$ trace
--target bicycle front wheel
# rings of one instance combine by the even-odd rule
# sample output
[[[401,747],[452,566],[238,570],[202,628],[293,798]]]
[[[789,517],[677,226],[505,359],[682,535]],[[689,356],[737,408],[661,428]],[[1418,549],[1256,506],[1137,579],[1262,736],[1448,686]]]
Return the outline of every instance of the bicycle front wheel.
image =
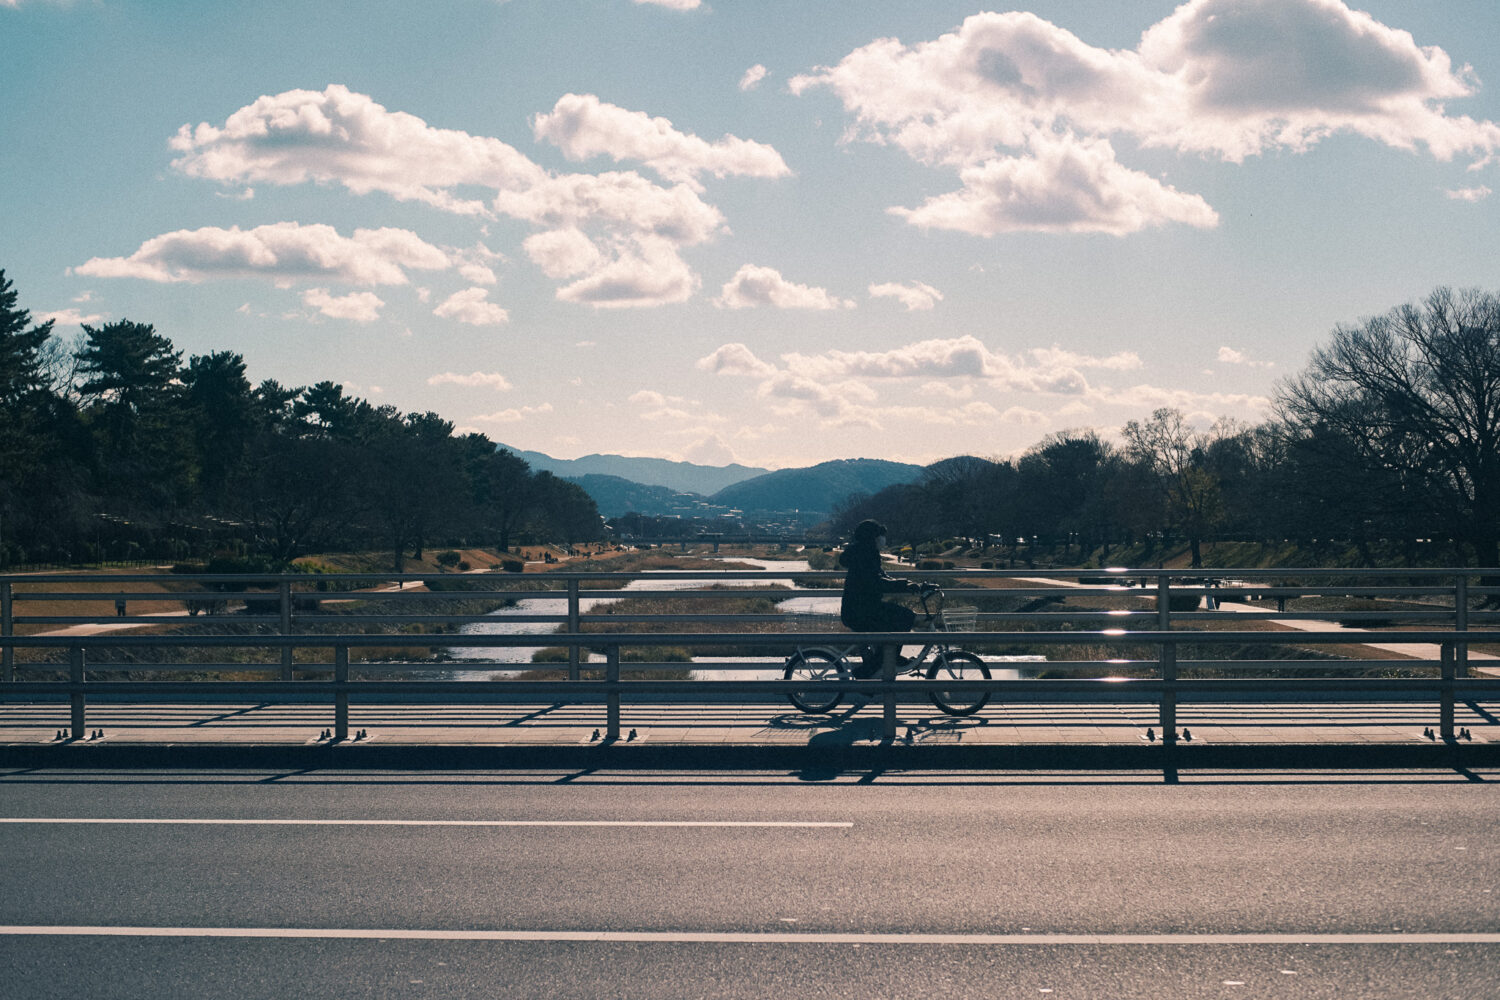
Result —
[[[928,680],[965,680],[990,679],[990,670],[978,656],[961,650],[950,650],[945,652],[938,652],[926,675]],[[935,688],[928,693],[932,701],[943,713],[955,716],[973,715],[989,701],[989,692],[947,691]]]
[[[847,669],[840,658],[822,650],[800,650],[787,660],[783,679],[814,682],[809,688],[790,692],[788,696],[792,704],[801,711],[811,714],[825,714],[833,710],[842,697],[843,691],[830,684],[850,678]]]

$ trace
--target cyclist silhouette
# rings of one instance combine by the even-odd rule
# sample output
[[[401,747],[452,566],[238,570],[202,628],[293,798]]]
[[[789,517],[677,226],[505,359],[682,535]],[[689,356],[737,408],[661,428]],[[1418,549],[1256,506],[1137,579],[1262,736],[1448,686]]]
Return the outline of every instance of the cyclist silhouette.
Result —
[[[887,529],[877,521],[866,519],[856,526],[852,541],[841,553],[839,562],[847,570],[841,602],[841,620],[851,630],[861,632],[902,632],[912,630],[916,614],[906,607],[881,599],[887,593],[917,593],[922,588],[913,581],[892,577],[884,571],[880,554],[886,543]],[[865,650],[862,666],[854,670],[855,677],[869,677],[878,672],[881,665],[880,651],[872,647]],[[898,664],[905,663],[898,647]]]

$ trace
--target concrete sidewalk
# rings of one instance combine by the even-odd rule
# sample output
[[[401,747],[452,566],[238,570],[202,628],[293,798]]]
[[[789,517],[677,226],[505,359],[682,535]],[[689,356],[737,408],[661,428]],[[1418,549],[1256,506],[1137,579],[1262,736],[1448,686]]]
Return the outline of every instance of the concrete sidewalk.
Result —
[[[1023,748],[1058,747],[1132,748],[1160,746],[1158,711],[1151,702],[1104,705],[998,703],[969,718],[950,718],[930,706],[900,705],[895,741],[883,739],[879,703],[823,715],[804,715],[784,704],[692,705],[622,705],[620,747],[730,748],[909,747]],[[323,734],[334,726],[332,705],[119,705],[90,701],[86,728],[102,738],[68,742],[69,709],[65,702],[0,705],[0,751],[73,745],[100,750],[106,747],[244,748],[257,747],[300,748],[330,747]],[[350,739],[344,747],[479,748],[598,748],[606,742],[603,705],[350,705]],[[1257,705],[1181,705],[1177,721],[1190,747],[1430,747],[1436,743],[1423,732],[1438,725],[1437,705],[1322,703]],[[1473,735],[1460,746],[1500,748],[1500,703],[1459,703],[1454,726]]]

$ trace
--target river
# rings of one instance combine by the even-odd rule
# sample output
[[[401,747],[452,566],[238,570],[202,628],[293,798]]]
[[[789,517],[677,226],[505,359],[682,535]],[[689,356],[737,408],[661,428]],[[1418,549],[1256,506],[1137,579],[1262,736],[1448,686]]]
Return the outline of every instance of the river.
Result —
[[[518,616],[566,615],[566,594],[521,599],[513,606],[498,609],[480,620],[461,627],[460,635],[528,635],[548,626],[510,620]],[[512,675],[532,666],[532,656],[540,647],[516,647],[502,648],[453,646],[446,651],[453,660],[483,661],[487,664],[515,664],[512,668],[454,669],[450,675],[455,680],[481,680]],[[766,560],[729,555],[723,561],[759,567],[769,571],[764,579],[733,581],[729,585],[757,589],[778,585],[796,588],[793,576],[812,569],[806,560]],[[697,657],[691,677],[705,680],[728,679],[751,680],[780,678],[782,658],[763,658],[770,667],[766,670],[722,670],[713,668],[714,657]],[[790,597],[777,605],[784,612],[839,613],[839,597]],[[703,586],[703,580],[652,580],[649,571],[625,586],[622,591],[659,590],[688,590]],[[592,597],[580,596],[580,613],[589,613],[594,607],[620,599],[616,596]],[[1021,676],[1016,670],[994,671],[996,677]],[[735,662],[759,662],[762,658],[734,657]],[[1028,660],[1032,657],[1005,657],[1000,659]],[[602,662],[602,657],[592,656],[589,662]]]

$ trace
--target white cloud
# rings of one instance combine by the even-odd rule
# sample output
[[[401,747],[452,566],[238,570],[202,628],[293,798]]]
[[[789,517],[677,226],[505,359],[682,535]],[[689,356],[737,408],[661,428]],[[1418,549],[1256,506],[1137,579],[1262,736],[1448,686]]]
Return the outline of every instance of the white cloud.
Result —
[[[498,411],[494,413],[474,416],[468,419],[476,423],[515,423],[524,421],[533,417],[547,414],[553,411],[552,403],[545,403],[538,406],[526,406]]]
[[[183,125],[170,144],[180,155],[171,165],[189,176],[242,185],[257,182],[287,185],[316,181],[342,184],[357,195],[380,191],[398,199],[420,201],[449,212],[485,215],[483,202],[455,197],[452,188],[469,185],[498,189],[530,186],[541,181],[546,172],[512,147],[500,141],[432,127],[413,115],[389,111],[369,98],[334,83],[321,92],[297,90],[261,97],[230,115],[221,128],[203,122],[194,128]]]
[[[1273,367],[1275,363],[1253,360],[1242,352],[1227,346],[1221,346],[1217,353],[1217,360],[1222,364],[1228,364],[1259,368],[1266,368]]]
[[[551,112],[538,115],[532,122],[535,139],[555,144],[569,160],[580,162],[599,155],[608,155],[616,161],[640,161],[671,183],[688,183],[701,191],[698,176],[707,173],[720,178],[733,175],[769,178],[783,177],[791,173],[778,152],[771,146],[729,135],[711,143],[697,136],[678,131],[669,120],[603,102],[595,95],[570,93],[559,98]]]
[[[473,284],[480,285],[492,285],[496,283],[497,279],[492,269],[482,264],[474,263],[466,263],[458,266],[457,271],[461,277]]]
[[[405,229],[356,229],[351,237],[341,236],[332,226],[281,222],[246,230],[209,227],[171,232],[148,240],[128,258],[93,258],[72,270],[76,273],[101,277],[128,277],[160,282],[196,282],[215,278],[264,277],[284,286],[303,281],[332,281],[356,285],[399,285],[408,283],[407,269],[439,270],[449,268],[448,256]]]
[[[1015,424],[1025,426],[1035,426],[1047,423],[1047,416],[1039,411],[1019,406],[1012,406],[999,415],[999,420],[1004,423]]]
[[[260,98],[230,115],[223,125],[182,126],[171,145],[180,154],[172,166],[185,174],[231,185],[329,183],[361,195],[378,192],[452,212],[490,218],[509,215],[542,230],[526,243],[527,252],[551,276],[577,279],[557,292],[558,299],[598,306],[651,306],[683,301],[700,283],[680,256],[680,249],[705,242],[726,230],[723,216],[686,181],[664,188],[631,171],[596,174],[552,174],[500,140],[432,127],[413,115],[392,111],[338,84],[321,92],[297,90]],[[771,172],[780,161],[771,148],[729,137],[714,145],[672,130],[657,137],[657,146],[626,128],[624,138],[640,141],[637,149],[665,173],[692,178],[699,172]],[[653,123],[649,118],[599,104],[605,125]],[[475,266],[487,264],[483,255],[460,254],[457,262],[471,272],[471,282],[489,284]]]
[[[1447,197],[1454,200],[1460,200],[1475,203],[1486,199],[1493,191],[1487,186],[1482,185],[1474,187],[1449,190],[1445,191]]]
[[[1039,364],[1049,367],[1065,366],[1083,368],[1091,368],[1121,371],[1138,369],[1144,366],[1137,353],[1126,351],[1103,357],[1082,354],[1066,350],[1054,344],[1051,348],[1033,348],[1029,353]]]
[[[466,375],[452,372],[445,372],[429,377],[425,382],[430,385],[452,384],[467,387],[488,387],[498,392],[511,390],[512,384],[503,374],[475,371]]]
[[[322,314],[328,317],[366,323],[379,319],[379,310],[386,304],[372,292],[357,292],[335,297],[326,288],[311,288],[302,293],[303,304],[316,309]]]
[[[699,464],[717,466],[726,466],[738,461],[734,450],[717,434],[712,434],[690,445],[683,453],[684,460]]]
[[[434,315],[444,318],[449,318],[462,323],[479,326],[505,324],[508,320],[508,312],[498,305],[487,301],[488,291],[482,287],[472,287],[453,294],[433,310]]]
[[[738,84],[739,91],[749,91],[756,88],[766,78],[768,71],[764,65],[758,63],[748,68],[742,76]]]
[[[915,210],[895,206],[888,211],[920,227],[960,231],[987,237],[1006,232],[1099,232],[1120,236],[1172,221],[1208,229],[1218,224],[1218,216],[1200,196],[1181,193],[1147,175],[1119,165],[1107,139],[1081,140],[1066,136],[1033,141],[1029,156],[994,159],[961,169],[962,190],[930,198]]]
[[[868,294],[873,298],[887,297],[896,299],[909,311],[920,311],[931,310],[937,301],[944,299],[942,293],[932,286],[922,282],[900,283],[889,282],[869,285]]]
[[[501,211],[547,230],[527,239],[524,245],[529,256],[553,279],[584,275],[557,292],[557,299],[602,307],[654,306],[684,301],[696,291],[701,281],[681,257],[680,248],[708,241],[724,229],[723,216],[685,184],[663,189],[635,173],[613,172],[597,175],[566,175],[552,178],[524,192],[501,192],[494,203]],[[585,231],[588,227],[602,231],[596,238]]]
[[[739,375],[755,377],[768,377],[776,371],[775,366],[759,359],[743,343],[730,343],[722,346],[709,355],[698,360],[695,365],[696,368],[718,374]]]
[[[1098,403],[1126,408],[1140,412],[1148,412],[1165,406],[1189,412],[1201,411],[1218,415],[1230,410],[1238,412],[1262,412],[1270,407],[1271,401],[1268,397],[1252,394],[1201,392],[1142,384],[1118,390],[1104,387],[1091,390],[1090,398]]]
[[[701,5],[701,0],[632,0],[638,5],[650,4],[678,11],[690,11],[698,9]]]
[[[1040,17],[1022,12],[975,14],[948,35],[908,46],[893,38],[882,38],[789,82],[794,93],[827,86],[855,119],[848,138],[897,146],[919,162],[960,172],[963,189],[898,212],[914,224],[986,235],[1020,229],[1122,233],[1171,222],[1210,227],[1217,217],[1205,202],[1117,162],[1109,137],[1119,135],[1134,145],[1216,156],[1231,163],[1272,150],[1303,152],[1334,132],[1354,133],[1404,150],[1423,146],[1438,160],[1464,154],[1483,160],[1500,150],[1500,125],[1446,114],[1444,101],[1474,95],[1478,85],[1469,66],[1454,67],[1448,55],[1335,0],[1190,0],[1144,33],[1136,51],[1097,49]]]
[[[722,287],[720,296],[713,303],[721,308],[738,309],[768,306],[789,309],[829,310],[855,308],[853,300],[840,299],[823,289],[793,283],[788,281],[775,269],[747,264],[741,267],[734,277]]]
[[[107,317],[103,314],[85,314],[73,307],[61,310],[43,313],[33,316],[35,324],[41,324],[51,321],[57,326],[67,326],[99,323]]]

